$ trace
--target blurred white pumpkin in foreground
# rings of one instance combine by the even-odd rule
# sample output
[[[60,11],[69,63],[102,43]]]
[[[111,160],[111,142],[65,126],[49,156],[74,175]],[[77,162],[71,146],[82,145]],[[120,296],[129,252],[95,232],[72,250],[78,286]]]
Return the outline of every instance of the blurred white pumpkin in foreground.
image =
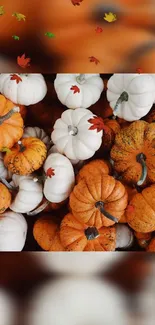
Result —
[[[84,277],[66,278],[65,277],[58,280],[50,281],[44,285],[38,290],[32,294],[32,298],[29,298],[28,307],[25,312],[27,323],[29,325],[88,325],[109,325],[113,324],[118,325],[127,325],[128,321],[123,294],[113,287],[108,283],[105,283],[99,279],[95,278]]]
[[[5,291],[0,288],[0,325],[14,325],[15,323],[15,316],[16,310],[15,301],[11,295],[10,295]]]

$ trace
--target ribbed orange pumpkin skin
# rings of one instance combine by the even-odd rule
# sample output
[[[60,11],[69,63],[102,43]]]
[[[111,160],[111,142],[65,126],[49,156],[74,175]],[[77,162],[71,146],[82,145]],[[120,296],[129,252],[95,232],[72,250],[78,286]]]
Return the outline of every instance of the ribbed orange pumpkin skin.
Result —
[[[146,250],[148,251],[146,252],[155,252],[155,238],[153,238],[148,246]]]
[[[116,222],[110,220],[101,213],[98,208],[95,207],[96,202],[103,201],[105,210],[115,217],[119,220],[123,214],[128,202],[128,196],[125,188],[123,184],[115,179],[111,176],[100,173],[94,177],[90,176],[80,181],[74,188],[70,196],[69,203],[73,214],[76,218],[82,222],[87,224],[90,226],[94,226],[98,228],[103,226],[107,227],[111,226]]]
[[[148,183],[155,183],[155,124],[153,123],[149,124],[144,121],[137,121],[132,123],[129,127],[123,129],[117,134],[115,139],[115,143],[111,150],[111,157],[114,161],[114,167],[117,172],[122,174],[124,181],[128,183],[135,184],[139,181],[142,173],[142,168],[141,163],[137,162],[136,158],[138,154],[143,153],[146,157],[146,165],[148,170],[147,177],[145,184]]]
[[[1,183],[0,184],[0,214],[4,212],[10,205],[11,203],[11,195],[9,191],[6,186]]]
[[[60,238],[59,230],[59,226],[52,221],[51,217],[46,216],[37,220],[34,225],[33,230],[33,235],[38,244],[43,250],[48,251],[64,251],[64,247],[62,245]]]
[[[101,173],[105,174],[109,174],[111,171],[111,167],[109,163],[102,159],[96,159],[91,161],[82,167],[76,177],[76,181],[78,182],[85,178],[90,176],[90,175],[94,176],[99,174]]]
[[[78,220],[70,213],[69,212],[64,218],[61,223],[60,230],[60,235],[61,241],[67,252],[68,251],[114,251],[116,246],[116,232],[115,227],[102,227],[98,229],[99,236],[97,238],[90,240],[88,240],[85,234],[85,230],[88,229],[88,225],[82,223]]]
[[[16,112],[18,113],[14,113],[10,118],[3,122],[0,126],[0,150],[4,147],[10,148],[22,137],[23,133],[23,120],[20,113]],[[0,95],[0,117],[7,114],[9,111],[17,105],[13,104],[10,100],[8,100],[2,95]]]
[[[128,194],[128,202],[130,202],[132,198],[137,192],[136,188],[133,188],[125,184],[124,185]],[[126,209],[123,215],[119,221],[119,223],[127,223]]]
[[[127,209],[126,212],[127,219],[129,226],[137,232],[148,233],[154,231],[155,231],[155,185],[151,185],[151,186],[146,188],[141,192],[143,193],[137,193],[131,200],[129,204],[132,208],[131,209]]]
[[[8,170],[14,174],[21,175],[26,175],[30,174],[41,167],[43,164],[47,154],[47,149],[45,145],[41,140],[37,138],[30,137],[28,138],[22,139],[22,144],[25,148],[25,152],[20,152],[20,148],[18,144],[15,145],[11,150],[11,152],[6,153],[5,157],[4,158],[4,163]]]

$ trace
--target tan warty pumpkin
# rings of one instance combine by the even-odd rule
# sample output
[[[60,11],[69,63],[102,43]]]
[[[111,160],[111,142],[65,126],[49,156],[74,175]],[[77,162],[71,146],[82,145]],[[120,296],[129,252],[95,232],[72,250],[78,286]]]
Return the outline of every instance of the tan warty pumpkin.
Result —
[[[8,189],[4,184],[0,183],[0,214],[2,213],[10,206],[11,202],[11,195]]]
[[[90,175],[94,176],[101,173],[106,174],[110,174],[111,170],[111,166],[110,163],[102,159],[96,159],[89,162],[82,167],[76,177],[76,181],[78,182],[84,178],[89,177]]]

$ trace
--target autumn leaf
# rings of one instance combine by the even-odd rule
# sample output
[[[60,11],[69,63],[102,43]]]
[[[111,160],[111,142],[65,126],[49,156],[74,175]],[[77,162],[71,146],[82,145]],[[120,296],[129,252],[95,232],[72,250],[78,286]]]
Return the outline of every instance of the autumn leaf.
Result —
[[[135,71],[140,74],[144,72],[141,70],[143,69],[139,68]]]
[[[54,34],[50,32],[46,32],[45,35],[46,36],[50,38],[52,38],[56,36]]]
[[[80,93],[80,90],[78,86],[75,85],[73,86],[69,89],[75,91],[73,92],[74,94],[79,93]]]
[[[26,16],[20,13],[15,12],[11,15],[14,17],[19,21],[23,20],[24,22],[26,20]]]
[[[98,33],[102,33],[103,31],[103,29],[102,28],[98,26],[95,30],[97,34]]]
[[[128,211],[126,212],[133,213],[134,211],[134,206],[130,205],[128,205],[126,210]]]
[[[90,58],[89,56],[90,62],[93,62],[97,65],[100,61],[96,58],[93,56],[91,56]]]
[[[51,177],[55,175],[54,170],[53,168],[49,168],[46,172],[46,176],[50,178],[53,178]]]
[[[101,132],[99,131],[104,130],[105,133],[109,133],[109,129],[104,123],[103,119],[100,117],[98,117],[94,116],[94,117],[89,119],[88,122],[92,124],[92,125],[89,129],[89,130],[93,130],[97,129],[97,132]]]
[[[103,19],[110,23],[116,21],[117,19],[116,14],[115,14],[111,12],[107,13],[109,14],[105,13],[105,17],[104,15]]]
[[[4,7],[5,6],[0,6],[0,16],[4,15],[5,14]]]
[[[21,38],[19,36],[15,35],[14,35],[11,37],[15,40],[19,40]]]
[[[72,3],[75,7],[76,5],[79,6],[80,4],[83,0],[71,0]]]
[[[20,81],[21,83],[22,81],[22,80],[19,75],[15,74],[12,74],[10,80],[15,80],[18,85]]]
[[[25,58],[25,54],[24,54],[20,57],[19,55],[17,58],[17,62],[19,66],[23,68],[26,68],[31,65],[30,64],[31,59],[29,58]]]

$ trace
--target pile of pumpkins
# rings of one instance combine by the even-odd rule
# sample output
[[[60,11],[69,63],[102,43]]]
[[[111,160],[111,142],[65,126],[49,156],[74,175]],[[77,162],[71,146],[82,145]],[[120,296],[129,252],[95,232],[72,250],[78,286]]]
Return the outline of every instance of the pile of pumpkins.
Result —
[[[155,74],[137,74],[113,74],[107,79],[97,74],[57,74],[54,78],[53,90],[61,105],[62,112],[51,126],[50,134],[48,127],[44,130],[38,126],[31,126],[31,118],[28,125],[24,126],[26,111],[34,106],[35,114],[39,116],[39,105],[46,99],[48,88],[44,76],[40,74],[0,74],[0,222],[0,251],[19,251],[23,250],[27,236],[29,218],[36,218],[33,225],[32,236],[43,251],[103,251],[130,250],[136,241],[139,246],[139,250],[155,251],[155,123]],[[104,98],[102,109],[103,114],[98,115],[93,113],[99,102],[101,110],[101,98]],[[53,212],[62,208],[63,212],[60,219],[56,219]],[[49,115],[49,120],[53,113],[52,106]]]

